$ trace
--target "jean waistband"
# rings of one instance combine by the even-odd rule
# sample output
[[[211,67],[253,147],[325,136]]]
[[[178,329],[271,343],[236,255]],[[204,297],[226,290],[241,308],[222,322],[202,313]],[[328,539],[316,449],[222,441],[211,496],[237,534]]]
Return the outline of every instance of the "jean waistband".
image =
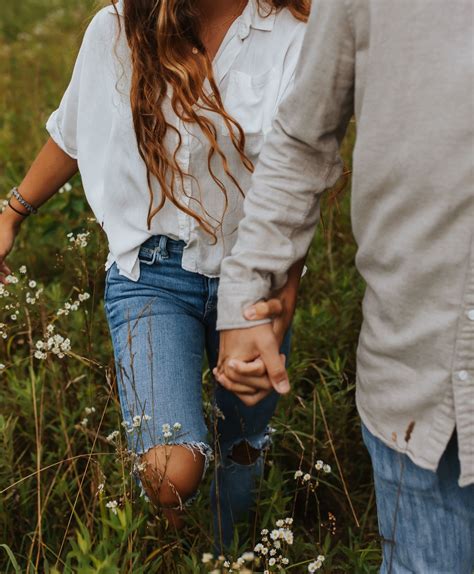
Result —
[[[174,252],[181,253],[186,245],[184,241],[180,240],[176,240],[172,239],[165,235],[153,235],[147,239],[144,243],[142,243],[141,247],[146,249],[159,252],[164,254],[168,252]]]

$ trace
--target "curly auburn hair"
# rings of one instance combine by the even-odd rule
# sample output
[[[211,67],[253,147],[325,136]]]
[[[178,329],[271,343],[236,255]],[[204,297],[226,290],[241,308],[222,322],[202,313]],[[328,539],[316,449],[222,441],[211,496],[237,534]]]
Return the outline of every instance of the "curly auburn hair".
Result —
[[[167,200],[196,220],[202,228],[216,240],[217,229],[208,221],[181,201],[176,181],[183,183],[188,174],[184,173],[177,160],[177,153],[181,146],[181,137],[177,129],[167,121],[161,108],[170,86],[172,97],[172,109],[183,122],[197,124],[209,143],[208,168],[212,178],[224,195],[227,206],[227,191],[224,184],[213,171],[212,160],[216,156],[220,159],[223,171],[243,196],[243,190],[231,172],[225,155],[218,144],[217,129],[209,117],[200,112],[215,112],[222,118],[235,148],[245,168],[252,172],[253,164],[245,153],[245,135],[242,128],[226,111],[213,74],[212,63],[200,38],[198,26],[199,19],[195,0],[123,0],[124,29],[131,54],[132,70],[130,99],[135,133],[140,154],[146,166],[150,201],[147,219],[148,230],[154,216],[161,210]],[[311,0],[257,0],[260,9],[263,3],[273,10],[289,9],[298,20],[308,21]],[[178,143],[175,150],[167,149],[165,137],[169,129],[177,134]],[[151,182],[153,175],[157,180],[161,190],[161,196],[155,208]],[[203,83],[204,78],[208,79],[212,93],[206,92]],[[117,0],[111,0],[114,7]]]

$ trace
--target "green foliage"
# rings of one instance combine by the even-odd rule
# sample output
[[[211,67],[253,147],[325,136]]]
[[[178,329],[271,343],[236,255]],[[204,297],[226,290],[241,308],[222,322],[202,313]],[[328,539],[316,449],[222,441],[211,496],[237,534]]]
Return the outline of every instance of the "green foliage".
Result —
[[[139,497],[124,450],[123,435],[112,445],[105,437],[120,427],[120,412],[113,382],[112,350],[102,306],[103,266],[107,250],[105,237],[92,220],[77,177],[71,190],[58,195],[24,226],[10,263],[20,281],[9,287],[10,295],[0,299],[0,322],[7,324],[1,344],[0,399],[0,572],[93,573],[156,573],[176,574],[208,571],[200,556],[212,548],[211,520],[207,490],[210,474],[194,507],[189,511],[186,530],[178,535]],[[278,519],[293,516],[294,543],[288,548],[289,572],[304,572],[318,554],[326,555],[323,572],[376,573],[380,559],[369,461],[361,440],[354,403],[355,359],[363,285],[354,268],[355,247],[349,223],[350,197],[348,189],[340,203],[325,201],[323,219],[308,260],[309,270],[302,283],[299,307],[295,318],[291,366],[292,394],[282,400],[273,424],[275,428],[250,540],[242,527],[240,542],[236,539],[233,558],[256,545],[262,528],[272,529]],[[20,178],[45,139],[44,123],[58,102],[68,80],[80,36],[96,2],[71,0],[3,0],[0,24],[0,184],[5,190]],[[48,324],[67,342],[63,359],[50,352],[45,359],[34,358],[37,342],[46,340]],[[56,311],[86,292],[91,296],[66,315]],[[66,235],[90,231],[87,247],[75,246]],[[344,155],[349,166],[354,134],[352,127],[344,145]],[[332,473],[315,472],[314,465],[319,458],[332,466]],[[314,477],[308,482],[293,478],[298,468]],[[117,500],[116,514],[106,504]],[[23,264],[28,272],[18,273]]]

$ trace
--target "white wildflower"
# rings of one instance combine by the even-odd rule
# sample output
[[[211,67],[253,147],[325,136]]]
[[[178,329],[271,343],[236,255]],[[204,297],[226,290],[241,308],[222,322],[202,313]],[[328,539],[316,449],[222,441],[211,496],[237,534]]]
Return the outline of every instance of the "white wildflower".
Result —
[[[328,474],[331,473],[331,466],[329,464],[325,464],[323,467],[323,469],[324,473]]]
[[[303,471],[299,470],[297,470],[294,475],[294,478],[297,479],[302,477],[303,475]]]
[[[142,419],[140,415],[135,415],[133,418],[132,425],[133,427],[138,428],[141,426]]]
[[[21,274],[25,274],[27,273],[27,269],[26,265],[22,265],[21,267],[20,265],[19,271]]]
[[[206,564],[212,561],[213,559],[213,554],[209,553],[203,553],[201,561],[202,561],[202,563]]]
[[[117,514],[117,510],[118,504],[116,500],[114,500],[106,503],[106,507],[110,509],[112,512],[112,513],[116,515]]]
[[[322,460],[317,460],[316,464],[315,465],[315,469],[319,471],[323,469],[324,463]]]
[[[109,434],[106,438],[107,441],[110,442],[114,442],[115,440],[115,439],[119,437],[120,433],[118,430],[115,430]]]
[[[5,365],[2,363],[0,363],[0,371],[5,369]]]
[[[313,573],[322,568],[323,563],[321,560],[317,559],[309,564],[308,567],[308,571],[309,573]]]
[[[311,475],[308,473],[304,474],[302,481],[307,482],[311,480]]]
[[[249,562],[253,561],[255,559],[255,555],[254,552],[248,551],[249,552],[244,552],[241,557],[244,561]]]
[[[86,427],[88,423],[88,418],[86,417],[84,417],[80,423],[81,426]]]
[[[37,282],[33,280],[30,280],[28,284],[30,288],[34,289],[37,285]]]
[[[182,427],[181,423],[177,422],[176,421],[173,425],[174,432],[175,430],[176,432],[180,431]]]
[[[85,414],[88,415],[89,415],[96,412],[96,411],[95,407],[86,407],[85,410]]]

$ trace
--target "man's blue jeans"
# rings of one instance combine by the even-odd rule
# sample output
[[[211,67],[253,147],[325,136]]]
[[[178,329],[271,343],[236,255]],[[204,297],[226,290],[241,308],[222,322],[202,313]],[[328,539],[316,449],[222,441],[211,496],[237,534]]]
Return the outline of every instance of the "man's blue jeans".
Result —
[[[373,465],[379,525],[383,548],[382,574],[472,574],[474,570],[474,485],[462,488],[457,484],[460,471],[456,434],[452,437],[440,462],[437,472],[426,470],[416,465],[406,456],[391,449],[370,433],[363,424],[363,438],[371,457]]]

